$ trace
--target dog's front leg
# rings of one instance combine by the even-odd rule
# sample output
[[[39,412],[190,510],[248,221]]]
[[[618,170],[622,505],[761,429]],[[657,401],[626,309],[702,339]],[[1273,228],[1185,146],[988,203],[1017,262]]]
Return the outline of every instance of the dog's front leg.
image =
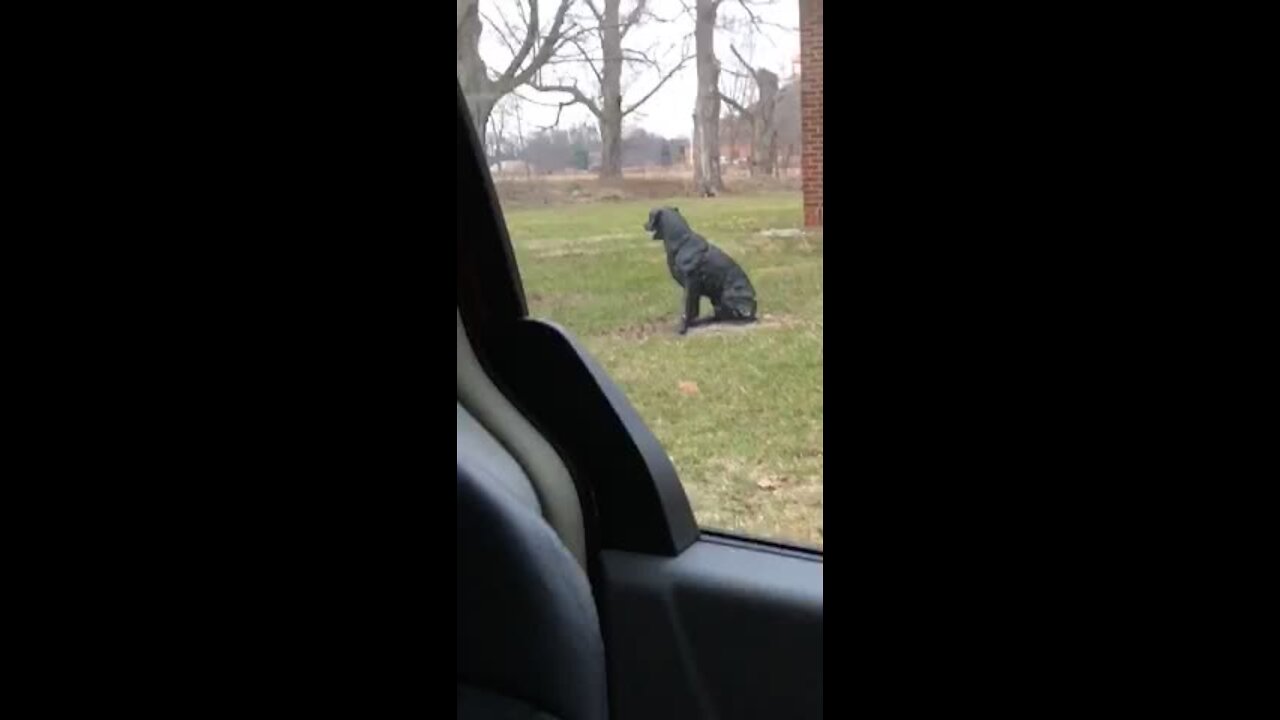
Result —
[[[684,312],[678,327],[677,332],[682,335],[686,333],[688,328],[694,324],[698,316],[700,308],[700,291],[697,284],[691,280],[686,283],[685,294]]]

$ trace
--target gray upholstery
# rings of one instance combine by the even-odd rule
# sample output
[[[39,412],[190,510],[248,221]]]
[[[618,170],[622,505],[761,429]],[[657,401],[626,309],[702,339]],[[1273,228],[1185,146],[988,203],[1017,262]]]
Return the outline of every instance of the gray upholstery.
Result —
[[[505,450],[523,469],[523,480],[529,484],[538,499],[542,515],[576,558],[581,567],[586,568],[586,545],[582,511],[574,482],[568,470],[555,450],[509,401],[487,376],[470,344],[459,311],[457,317],[457,401]]]
[[[459,718],[550,717],[562,720],[602,720],[608,716],[603,642],[589,582],[580,565],[548,523],[480,462],[464,457],[461,441],[457,468],[456,649]]]
[[[457,717],[461,719],[506,720],[560,720],[554,716],[542,712],[519,700],[463,685],[459,685],[457,691]]]
[[[483,470],[486,476],[497,482],[518,501],[535,513],[542,514],[540,502],[524,470],[505,449],[462,405],[458,402],[456,425],[457,445],[456,449],[458,462]]]

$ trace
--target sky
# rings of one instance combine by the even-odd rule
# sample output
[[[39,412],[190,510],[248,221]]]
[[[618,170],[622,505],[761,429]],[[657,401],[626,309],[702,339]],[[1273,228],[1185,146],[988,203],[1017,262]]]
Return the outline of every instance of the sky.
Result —
[[[770,24],[750,37],[744,30],[734,33],[716,30],[716,53],[723,69],[741,69],[730,49],[731,44],[754,65],[772,70],[785,82],[793,75],[792,63],[799,53],[799,0],[774,0],[767,4],[754,0],[751,11]],[[624,121],[625,128],[636,127],[667,137],[689,137],[697,85],[695,64],[691,60],[639,109]],[[693,47],[693,20],[684,13],[679,0],[649,0],[648,7],[658,16],[675,19],[670,24],[642,24],[628,33],[623,48],[665,51],[668,59],[679,59],[679,43],[688,34],[687,47],[691,55]],[[507,102],[520,102],[524,125],[545,126],[554,123],[557,109],[535,103],[556,103],[567,99],[566,95],[540,93],[525,87],[517,92],[528,101],[508,97]],[[575,76],[586,95],[594,95],[595,80],[584,67],[559,65],[544,70],[543,82],[557,81],[557,75],[569,85]],[[495,32],[486,25],[481,35],[481,54],[491,69],[504,67],[511,56]],[[660,76],[651,69],[633,78],[624,71],[623,106],[628,106],[651,89]],[[494,19],[499,8],[510,18],[517,19],[517,0],[480,0],[481,12]],[[564,109],[560,119],[561,128],[595,119],[585,108],[573,107]],[[723,0],[719,13],[723,19],[745,19],[746,15],[735,0]],[[539,5],[544,30],[549,27],[557,1],[542,0]],[[636,0],[622,0],[622,12],[624,17]],[[722,73],[721,89],[726,89],[732,78]]]

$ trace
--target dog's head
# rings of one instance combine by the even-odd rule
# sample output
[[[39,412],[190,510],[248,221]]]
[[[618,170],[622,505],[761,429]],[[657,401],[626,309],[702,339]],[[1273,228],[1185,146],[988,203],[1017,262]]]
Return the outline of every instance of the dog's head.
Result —
[[[653,240],[664,240],[664,224],[671,213],[678,217],[680,211],[675,207],[662,207],[660,208],[655,208],[650,211],[648,220],[644,226],[644,229],[653,233]]]

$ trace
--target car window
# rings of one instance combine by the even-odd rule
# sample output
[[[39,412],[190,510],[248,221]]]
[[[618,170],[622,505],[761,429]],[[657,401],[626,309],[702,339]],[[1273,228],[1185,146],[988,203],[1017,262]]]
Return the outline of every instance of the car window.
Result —
[[[457,76],[485,150],[533,316],[552,320],[575,334],[618,382],[672,457],[702,527],[821,547],[823,540],[823,303],[821,2],[671,0],[457,0]]]

